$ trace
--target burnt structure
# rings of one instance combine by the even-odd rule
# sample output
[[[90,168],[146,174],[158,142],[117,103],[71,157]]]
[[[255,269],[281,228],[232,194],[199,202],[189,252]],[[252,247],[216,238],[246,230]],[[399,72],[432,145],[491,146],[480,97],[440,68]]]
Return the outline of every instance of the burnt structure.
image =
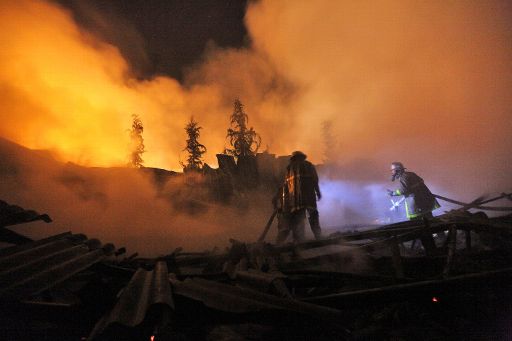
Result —
[[[233,156],[225,154],[217,154],[217,157],[219,166],[218,170],[232,178],[234,185],[242,189],[250,189],[259,186],[269,187],[273,190],[280,184],[282,184],[290,156],[280,156],[278,157],[274,154],[264,152],[253,155],[249,155],[239,158],[236,162]]]
[[[489,218],[482,212],[470,213],[465,208],[449,212],[430,221],[411,221],[331,235],[326,239],[278,246],[261,242],[254,243],[232,240],[228,250],[190,253],[177,249],[161,258],[138,258],[136,253],[125,257],[126,250],[79,234],[65,233],[0,249],[0,335],[10,340],[57,339],[123,340],[272,339],[442,339],[503,339],[510,335],[512,310],[512,215]],[[429,255],[414,241],[426,234],[435,235],[436,252]],[[472,207],[481,207],[481,201],[471,203]]]
[[[26,210],[16,205],[11,205],[0,199],[0,242],[15,244],[20,244],[32,241],[31,239],[18,233],[7,227],[40,220],[49,223],[53,220],[46,214],[39,214],[38,212],[31,210]]]

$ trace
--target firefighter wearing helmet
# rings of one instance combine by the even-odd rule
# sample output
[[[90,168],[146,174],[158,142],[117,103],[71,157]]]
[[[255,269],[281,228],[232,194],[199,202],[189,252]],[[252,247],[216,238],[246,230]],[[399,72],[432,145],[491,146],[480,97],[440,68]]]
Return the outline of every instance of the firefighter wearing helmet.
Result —
[[[314,165],[310,162],[306,160],[307,156],[300,151],[294,151],[291,156],[289,165],[287,166],[285,179],[284,190],[290,213],[290,230],[298,236],[302,236],[301,230],[307,213],[311,229],[316,239],[321,239],[321,229],[319,221],[319,214],[317,208],[317,199],[321,200],[321,195],[318,176]]]
[[[398,180],[400,185],[398,189],[394,190],[388,190],[388,194],[391,196],[404,196],[407,218],[411,220],[415,219],[432,218],[432,211],[440,207],[440,206],[432,193],[425,184],[423,179],[413,172],[406,171],[406,169],[401,162],[393,162],[391,165],[392,181]]]

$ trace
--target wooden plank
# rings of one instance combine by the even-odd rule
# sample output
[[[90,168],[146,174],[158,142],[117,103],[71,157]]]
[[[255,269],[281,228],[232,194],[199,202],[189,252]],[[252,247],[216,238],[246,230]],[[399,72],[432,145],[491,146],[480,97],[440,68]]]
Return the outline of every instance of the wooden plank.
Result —
[[[395,239],[390,242],[390,246],[392,255],[392,260],[395,271],[395,274],[397,278],[402,279],[405,277],[404,272],[402,261],[400,253],[399,243],[397,242],[395,237],[392,238]]]
[[[453,262],[456,250],[456,241],[457,229],[455,225],[451,226],[453,227],[450,227],[448,238],[449,242],[448,243],[448,250],[447,261],[445,267],[443,271],[443,276],[445,277],[449,276]]]

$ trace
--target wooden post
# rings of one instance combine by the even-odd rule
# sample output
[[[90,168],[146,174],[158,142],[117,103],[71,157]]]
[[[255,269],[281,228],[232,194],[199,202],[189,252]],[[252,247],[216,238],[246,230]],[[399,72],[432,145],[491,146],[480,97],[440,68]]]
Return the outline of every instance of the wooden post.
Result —
[[[471,231],[469,230],[465,230],[465,239],[466,251],[471,251],[471,246],[472,248],[471,241]]]
[[[412,242],[410,249],[410,250],[414,250],[414,249],[417,239],[414,239]]]
[[[428,257],[435,255],[436,249],[437,249],[431,232],[426,232],[420,238],[421,241],[426,254]],[[423,217],[423,221],[425,226],[425,230],[429,230],[430,226],[430,222],[427,218]]]
[[[454,258],[456,250],[456,239],[457,229],[455,225],[452,225],[449,230],[448,240],[448,246],[447,261],[443,272],[443,276],[445,277],[449,276]]]
[[[392,254],[392,259],[396,277],[401,279],[405,278],[404,273],[402,261],[400,253],[400,250],[398,242],[397,242],[394,237],[392,241],[391,240],[390,246]]]

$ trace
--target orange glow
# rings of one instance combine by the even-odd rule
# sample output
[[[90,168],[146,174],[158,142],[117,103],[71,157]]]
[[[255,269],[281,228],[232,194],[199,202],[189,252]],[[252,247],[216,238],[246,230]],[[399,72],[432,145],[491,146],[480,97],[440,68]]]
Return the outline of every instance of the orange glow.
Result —
[[[56,7],[42,2],[2,2],[0,10],[2,52],[0,62],[0,74],[3,88],[9,93],[2,102],[11,110],[2,117],[7,123],[0,132],[4,136],[28,147],[51,149],[58,152],[64,159],[80,163],[104,165],[123,162],[123,118],[128,117],[132,100],[126,90],[119,86],[128,67],[115,48],[100,43],[94,48],[86,43],[92,38],[80,32],[68,16]]]
[[[69,12],[50,0],[0,0],[0,137],[33,149],[49,149],[63,160],[90,166],[125,166],[129,154],[131,115],[138,114],[144,124],[145,166],[181,170],[180,161],[185,161],[185,126],[192,115],[202,128],[200,142],[206,146],[205,162],[216,167],[216,154],[223,150],[234,98],[242,99],[252,127],[262,136],[262,148],[281,156],[301,149],[313,163],[320,163],[324,157],[322,122],[332,121],[332,134],[338,141],[333,157],[343,171],[335,174],[346,182],[366,180],[380,184],[387,181],[389,162],[399,161],[423,177],[434,192],[467,202],[484,193],[507,191],[511,186],[512,106],[512,3],[508,1],[331,1],[260,0],[248,3],[245,19],[250,43],[245,47],[226,49],[208,45],[200,63],[188,69],[182,82],[161,75],[147,80],[137,79],[116,46],[109,45],[77,24]],[[41,231],[38,238],[70,229],[154,255],[166,255],[173,245],[196,250],[227,241],[227,236],[241,240],[256,240],[269,214],[270,204],[248,210],[207,202],[207,213],[197,218],[180,212],[193,187],[174,179],[162,189],[155,188],[153,179],[131,169],[88,169],[25,157],[25,153],[15,156],[11,146],[1,156],[0,199],[50,214],[55,221]],[[105,20],[109,30],[124,30],[118,24]],[[361,202],[370,193],[361,187]],[[11,158],[12,167],[4,167]]]
[[[303,150],[314,163],[323,159],[322,121],[333,121],[333,134],[339,139],[339,163],[350,164],[367,158],[383,169],[390,160],[400,160],[425,174],[444,174],[446,169],[464,173],[455,180],[445,174],[441,184],[455,188],[468,188],[467,183],[479,183],[479,174],[492,173],[498,184],[481,184],[476,194],[511,184],[504,174],[510,174],[509,147],[512,143],[512,122],[509,118],[512,103],[512,48],[512,30],[509,19],[511,8],[506,2],[458,2],[432,1],[423,3],[328,1],[302,2],[299,7],[294,1],[262,1],[250,3],[245,16],[252,47],[237,49],[207,48],[203,63],[190,70],[183,85],[174,79],[160,76],[143,82],[134,78],[127,63],[116,47],[103,42],[77,25],[70,14],[56,4],[40,0],[22,0],[0,2],[0,38],[1,136],[31,148],[52,150],[64,160],[86,165],[105,166],[124,165],[127,161],[131,115],[138,114],[144,123],[145,165],[180,170],[179,161],[184,159],[185,125],[193,115],[203,128],[201,142],[209,148],[204,161],[216,166],[215,154],[223,150],[233,99],[239,97],[246,106],[249,122],[262,137],[262,146],[277,154],[287,154],[296,149]]]
[[[220,104],[214,89],[205,88],[186,93],[175,80],[163,77],[141,82],[133,79],[126,62],[115,47],[104,43],[77,27],[69,14],[55,5],[40,1],[25,1],[3,1],[0,5],[0,78],[3,95],[2,104],[0,135],[30,148],[53,150],[64,160],[86,165],[109,166],[126,164],[129,146],[128,130],[131,124],[131,114],[139,114],[146,126],[145,139],[148,152],[145,156],[146,165],[169,168],[178,168],[180,155],[184,141],[183,126],[192,114],[198,117],[224,115],[226,123],[217,121],[227,127],[230,108]],[[205,137],[206,143],[213,145],[212,150],[223,150],[223,132],[213,138]],[[200,124],[209,124],[205,117]],[[208,161],[214,161],[214,154]]]

